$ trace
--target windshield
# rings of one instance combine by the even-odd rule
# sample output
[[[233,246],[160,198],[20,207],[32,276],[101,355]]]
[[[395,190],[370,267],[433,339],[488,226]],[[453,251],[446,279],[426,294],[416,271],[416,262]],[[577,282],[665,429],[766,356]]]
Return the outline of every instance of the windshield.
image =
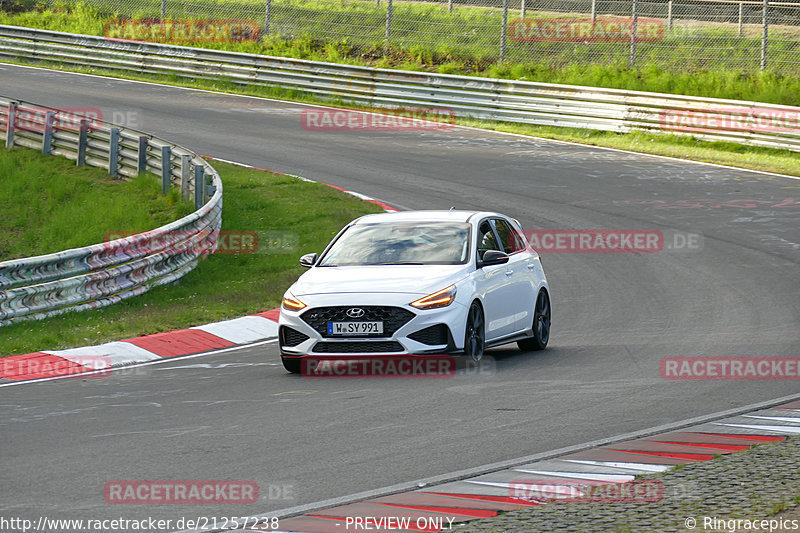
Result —
[[[351,226],[336,240],[317,266],[347,266],[417,264],[422,265],[465,264],[469,257],[469,245],[470,225],[466,223],[438,222],[411,223],[405,222],[391,223],[361,224]]]

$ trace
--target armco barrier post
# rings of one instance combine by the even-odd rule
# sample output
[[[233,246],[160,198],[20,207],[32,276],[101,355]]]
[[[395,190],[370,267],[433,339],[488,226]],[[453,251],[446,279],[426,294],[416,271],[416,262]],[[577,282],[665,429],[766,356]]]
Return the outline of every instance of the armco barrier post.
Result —
[[[80,122],[78,145],[78,151],[76,161],[76,166],[84,166],[86,162],[86,155],[88,140],[88,119],[83,118]]]
[[[161,167],[162,189],[162,195],[166,195],[170,185],[171,171],[171,150],[170,146],[163,146],[161,152]]]
[[[16,124],[16,120],[17,102],[10,102],[8,109],[7,125],[6,138],[6,148],[12,148],[14,144],[14,132]]]
[[[195,209],[199,209],[204,204],[203,197],[204,190],[205,186],[205,182],[204,169],[202,164],[196,164],[195,169],[194,183],[195,193]]]
[[[189,200],[189,188],[191,176],[191,156],[187,155],[181,155],[181,179],[180,184],[181,198],[185,200]]]
[[[44,128],[42,148],[42,153],[45,155],[50,155],[51,151],[53,134],[53,124],[55,120],[55,113],[51,111],[48,111],[45,116],[44,123]]]
[[[137,174],[142,174],[146,172],[147,168],[147,161],[148,139],[146,136],[139,136],[138,139],[137,162]]]
[[[111,128],[110,132],[109,153],[108,173],[114,177],[118,177],[119,141],[120,132],[119,128]]]

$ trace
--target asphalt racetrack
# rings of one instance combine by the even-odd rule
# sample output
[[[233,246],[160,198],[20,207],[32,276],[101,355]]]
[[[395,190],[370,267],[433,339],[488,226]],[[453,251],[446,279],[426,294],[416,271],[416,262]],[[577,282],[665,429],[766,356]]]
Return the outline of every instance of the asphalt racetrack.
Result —
[[[526,229],[653,229],[665,232],[664,250],[657,253],[542,253],[551,288],[554,313],[551,345],[544,353],[522,353],[512,346],[490,350],[487,368],[446,379],[309,379],[285,373],[274,342],[132,369],[101,379],[70,379],[0,388],[0,516],[75,518],[241,516],[291,507],[527,455],[797,393],[797,380],[662,380],[659,363],[666,356],[799,356],[800,348],[800,181],[766,174],[460,128],[443,131],[315,131],[301,127],[302,105],[5,65],[0,65],[0,94],[57,107],[100,107],[104,118],[159,135],[201,153],[326,182],[411,209],[457,208],[496,210],[518,218]],[[104,501],[103,486],[112,480],[205,480],[253,480],[260,486],[260,502],[248,505],[186,506],[109,505]],[[701,236],[694,246],[683,246],[688,235]]]

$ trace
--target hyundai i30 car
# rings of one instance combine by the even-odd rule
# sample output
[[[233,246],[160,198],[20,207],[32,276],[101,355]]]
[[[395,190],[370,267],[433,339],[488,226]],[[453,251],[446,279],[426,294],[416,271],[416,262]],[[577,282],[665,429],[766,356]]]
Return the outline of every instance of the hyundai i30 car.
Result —
[[[529,247],[517,220],[494,212],[453,211],[410,211],[369,215],[358,218],[342,229],[321,254],[309,253],[300,258],[300,264],[309,269],[284,293],[279,320],[279,343],[283,364],[289,372],[299,373],[304,356],[347,356],[465,354],[479,361],[487,347],[516,342],[525,351],[543,350],[549,341],[551,318],[550,290],[537,252]]]

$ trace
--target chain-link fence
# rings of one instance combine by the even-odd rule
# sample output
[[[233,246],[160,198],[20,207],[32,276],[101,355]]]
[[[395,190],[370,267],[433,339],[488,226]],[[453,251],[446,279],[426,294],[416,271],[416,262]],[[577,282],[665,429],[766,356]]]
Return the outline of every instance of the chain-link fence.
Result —
[[[88,0],[89,5],[122,17],[174,19],[233,19],[255,21],[268,36],[320,41],[347,48],[351,55],[390,54],[392,50],[402,50],[424,60],[488,63],[497,61],[542,63],[555,67],[569,64],[614,63],[636,66],[651,64],[668,68],[692,69],[723,68],[747,71],[768,70],[800,72],[800,2],[775,2],[764,0],[455,0],[199,0]]]

